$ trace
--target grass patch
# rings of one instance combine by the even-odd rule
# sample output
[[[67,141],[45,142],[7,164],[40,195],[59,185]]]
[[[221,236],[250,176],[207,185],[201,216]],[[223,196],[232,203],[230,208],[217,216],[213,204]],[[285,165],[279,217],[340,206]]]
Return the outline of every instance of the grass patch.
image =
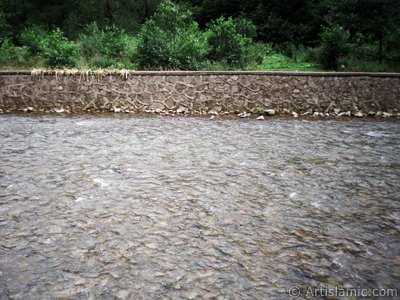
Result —
[[[288,57],[282,54],[278,53],[274,53],[264,57],[262,64],[257,65],[250,68],[254,70],[265,71],[271,70],[272,71],[325,71],[319,64],[312,62],[296,62],[295,60]]]

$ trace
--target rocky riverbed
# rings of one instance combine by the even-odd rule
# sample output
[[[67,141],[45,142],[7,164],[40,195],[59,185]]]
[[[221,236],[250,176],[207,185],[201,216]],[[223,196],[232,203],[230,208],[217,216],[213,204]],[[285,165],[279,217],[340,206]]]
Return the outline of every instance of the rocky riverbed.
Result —
[[[185,118],[131,116],[120,114],[113,116],[78,116],[1,114],[0,122],[0,299],[288,299],[287,289],[295,284],[305,291],[310,286],[349,287],[400,289],[400,162],[400,128],[398,120],[372,122],[361,119],[328,120],[272,119],[265,123],[256,120]]]

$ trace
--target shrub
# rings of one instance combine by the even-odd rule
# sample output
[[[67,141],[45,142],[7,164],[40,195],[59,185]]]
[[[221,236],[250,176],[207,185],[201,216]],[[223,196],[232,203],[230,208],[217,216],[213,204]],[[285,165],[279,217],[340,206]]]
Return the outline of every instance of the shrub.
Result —
[[[208,47],[206,38],[199,28],[198,24],[193,21],[191,13],[174,4],[169,0],[165,0],[160,5],[152,18],[145,22],[139,33],[137,43],[137,52],[134,57],[137,61],[140,68],[150,69],[155,68],[194,70],[202,68],[206,63],[206,56],[208,52]]]
[[[52,67],[64,67],[62,66],[72,67],[77,64],[77,57],[79,50],[79,48],[77,44],[65,38],[63,33],[60,29],[56,28],[47,34],[43,36],[43,38],[39,44],[39,49],[45,60],[46,65]]]
[[[320,63],[326,68],[331,69],[337,69],[339,65],[339,60],[346,56],[349,50],[349,46],[348,42],[350,36],[348,31],[344,29],[340,26],[335,25],[335,26],[325,28],[320,35],[320,41],[321,45],[320,49],[319,58]]]
[[[255,46],[251,37],[246,36],[245,34],[251,34],[251,22],[240,19],[237,21],[231,18],[226,19],[222,16],[209,24],[207,32],[208,40],[211,49],[209,55],[210,60],[214,61],[219,61],[228,65],[242,67],[251,62],[257,60],[257,55]]]
[[[24,29],[21,33],[19,37],[19,41],[25,46],[29,48],[30,53],[34,55],[39,54],[41,50],[42,44],[44,38],[48,33],[43,27],[35,25],[32,26]]]
[[[4,38],[1,44],[0,49],[0,65],[3,66],[9,67],[23,65],[28,65],[30,61],[29,58],[29,51],[27,47],[17,47],[12,43],[10,38]]]
[[[85,33],[80,35],[79,39],[81,50],[81,52],[85,58],[90,59],[96,57],[109,61],[122,59],[125,55],[127,49],[128,43],[128,38],[124,31],[118,27],[112,26],[107,26],[103,29],[99,28],[96,22],[95,22],[88,25],[85,30]]]

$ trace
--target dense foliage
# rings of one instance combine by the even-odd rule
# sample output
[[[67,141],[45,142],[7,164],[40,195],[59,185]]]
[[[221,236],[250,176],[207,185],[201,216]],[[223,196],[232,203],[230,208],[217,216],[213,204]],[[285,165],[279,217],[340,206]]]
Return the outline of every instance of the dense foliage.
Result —
[[[59,67],[63,66],[85,68],[194,69],[305,69],[393,71],[400,71],[400,1],[396,0],[184,0],[122,0],[87,1],[0,0],[0,66],[10,68],[41,66]]]

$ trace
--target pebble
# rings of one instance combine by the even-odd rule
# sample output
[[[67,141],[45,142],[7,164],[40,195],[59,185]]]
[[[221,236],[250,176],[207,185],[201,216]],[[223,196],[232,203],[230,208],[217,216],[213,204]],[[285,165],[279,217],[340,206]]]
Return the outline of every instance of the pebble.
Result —
[[[292,112],[292,115],[294,118],[298,118],[299,117],[298,113],[294,112]]]
[[[182,106],[178,108],[176,112],[179,113],[186,113],[187,112],[187,108],[186,108]]]
[[[382,116],[385,118],[389,117],[393,117],[393,114],[392,113],[384,112],[383,112]]]
[[[210,118],[210,120],[216,119],[215,118],[215,116],[213,114]]]
[[[334,114],[338,115],[340,113],[340,109],[338,108],[336,108],[333,110]]]
[[[239,113],[237,116],[241,118],[246,118],[250,116],[251,114],[250,113],[242,112],[243,113]]]
[[[267,115],[275,115],[276,113],[277,112],[273,109],[266,109],[265,112]]]
[[[317,117],[321,114],[318,112],[314,112],[313,115],[315,117]]]
[[[350,118],[351,114],[351,111],[345,111],[347,112],[342,112],[338,114],[339,117],[344,116],[349,116]]]
[[[261,115],[262,116],[257,117],[257,120],[265,120],[265,117]]]
[[[354,117],[363,117],[363,113],[359,111],[358,111],[354,113]]]
[[[123,110],[121,108],[114,108],[114,113],[119,113]]]

